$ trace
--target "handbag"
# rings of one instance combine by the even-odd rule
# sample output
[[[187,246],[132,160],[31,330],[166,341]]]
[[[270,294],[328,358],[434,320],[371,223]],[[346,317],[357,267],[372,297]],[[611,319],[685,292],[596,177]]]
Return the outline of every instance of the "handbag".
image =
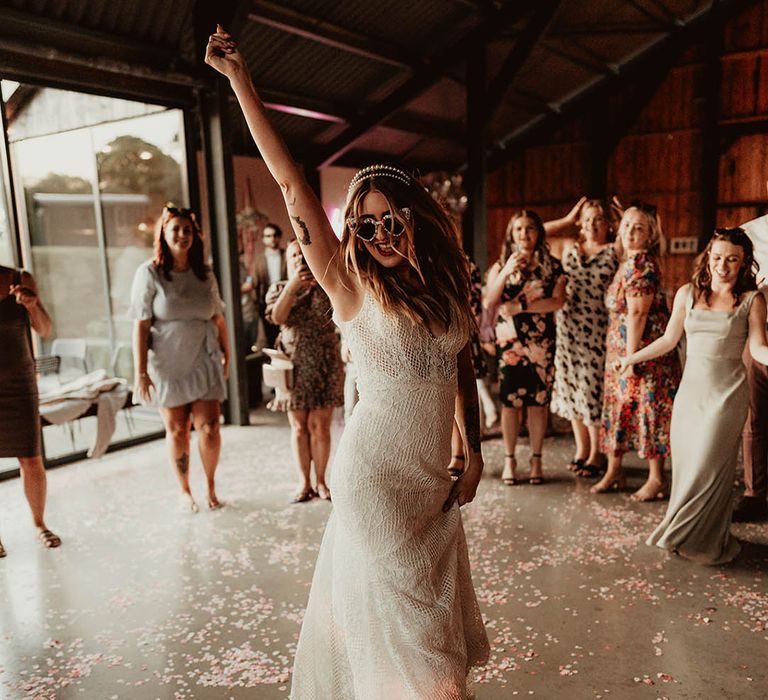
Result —
[[[264,384],[275,389],[275,397],[267,405],[268,409],[274,411],[289,411],[291,400],[291,391],[294,385],[294,366],[289,356],[279,350],[264,348],[263,352],[269,357],[271,363],[263,365],[262,376]]]
[[[264,347],[263,352],[270,358],[270,363],[263,366],[263,383],[270,387],[286,392],[290,392],[293,387],[293,381],[294,365],[290,358],[282,351]]]

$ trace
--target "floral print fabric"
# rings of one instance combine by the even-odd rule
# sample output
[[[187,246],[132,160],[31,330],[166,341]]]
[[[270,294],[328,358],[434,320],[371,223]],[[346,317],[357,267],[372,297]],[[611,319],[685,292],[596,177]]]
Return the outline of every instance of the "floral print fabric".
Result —
[[[501,298],[496,321],[496,345],[500,376],[500,398],[504,406],[519,408],[526,406],[545,406],[549,404],[554,378],[555,328],[554,313],[520,313],[510,317],[504,303],[518,300],[523,293],[528,304],[543,298],[551,297],[556,284],[563,272],[560,262],[546,252],[545,257],[531,270],[524,275],[511,275],[508,279]]]
[[[275,410],[310,410],[344,405],[344,369],[340,351],[340,340],[331,316],[332,309],[328,296],[319,286],[315,285],[298,294],[285,324],[280,327],[280,335],[276,343],[291,358],[294,365],[294,384],[289,405],[274,405]],[[286,283],[280,282],[272,285],[267,292],[265,318],[271,323],[273,307]]]
[[[634,376],[621,376],[618,366],[618,359],[626,354],[628,298],[653,295],[639,349],[646,346],[664,333],[669,317],[669,311],[662,291],[659,260],[654,256],[643,252],[631,255],[619,268],[606,296],[609,318],[600,449],[607,454],[636,450],[641,459],[667,458],[670,453],[670,424],[673,401],[680,379],[681,370],[677,353],[673,352],[635,366]]]

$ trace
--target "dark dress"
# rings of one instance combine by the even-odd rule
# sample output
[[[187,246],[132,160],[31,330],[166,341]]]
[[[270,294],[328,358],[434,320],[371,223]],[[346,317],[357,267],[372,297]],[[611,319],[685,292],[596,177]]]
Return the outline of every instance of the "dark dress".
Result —
[[[294,381],[289,403],[272,402],[270,406],[273,410],[308,410],[344,406],[344,367],[341,357],[340,339],[333,321],[331,303],[326,293],[316,284],[297,295],[286,322],[280,326],[280,334],[275,345],[290,357],[294,366]],[[282,282],[271,285],[267,294],[265,317],[271,323],[274,305],[286,283]]]
[[[522,293],[529,304],[539,299],[551,297],[558,280],[564,273],[560,262],[546,252],[541,261],[523,276],[515,275],[510,276],[503,291],[496,321],[496,345],[500,376],[500,398],[505,406],[519,408],[526,406],[544,406],[549,405],[554,377],[555,335],[555,313],[520,313],[510,318],[504,316],[504,302],[517,301]]]
[[[25,307],[18,303],[12,294],[0,300],[0,457],[34,457],[41,454],[41,440],[37,384],[29,332],[29,318]],[[21,284],[21,274],[14,270],[13,284]]]
[[[482,316],[483,309],[482,304],[482,278],[478,267],[471,259],[466,257],[470,273],[470,306],[477,325],[471,334],[470,339],[470,347],[474,372],[476,379],[481,379],[487,375],[488,370],[480,341],[479,328]]]

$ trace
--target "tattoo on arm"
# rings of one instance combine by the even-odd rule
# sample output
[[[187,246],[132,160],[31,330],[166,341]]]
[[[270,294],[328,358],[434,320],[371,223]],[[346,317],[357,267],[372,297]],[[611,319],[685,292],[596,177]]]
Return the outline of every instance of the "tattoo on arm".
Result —
[[[180,474],[184,475],[188,472],[189,468],[189,454],[182,454],[181,457],[176,459],[176,465],[178,470]]]
[[[301,244],[307,246],[311,244],[311,240],[308,228],[307,226],[299,216],[291,216],[291,217],[301,229],[301,231],[298,235],[298,239]]]
[[[479,453],[481,450],[479,405],[476,399],[470,399],[465,408],[465,429],[467,441],[472,452]]]

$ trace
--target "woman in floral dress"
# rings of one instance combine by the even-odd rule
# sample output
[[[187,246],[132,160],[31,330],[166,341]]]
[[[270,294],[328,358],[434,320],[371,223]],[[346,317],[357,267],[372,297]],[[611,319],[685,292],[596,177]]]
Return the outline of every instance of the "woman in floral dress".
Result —
[[[599,438],[602,409],[606,338],[608,323],[608,311],[605,305],[605,293],[617,270],[619,262],[611,236],[613,230],[610,207],[599,199],[584,201],[579,214],[580,237],[565,249],[562,259],[563,268],[568,277],[566,302],[556,315],[557,328],[555,362],[555,379],[552,404],[552,411],[571,422],[576,446],[575,454],[567,468],[581,476],[598,476]]]
[[[621,376],[619,359],[639,350],[663,335],[669,318],[669,312],[661,286],[659,251],[660,232],[654,209],[647,205],[630,206],[624,213],[619,229],[621,242],[626,254],[606,295],[609,319],[600,448],[608,457],[608,469],[603,479],[592,487],[592,493],[598,493],[625,486],[621,460],[626,452],[634,450],[649,463],[649,475],[645,484],[632,496],[633,500],[647,501],[662,497],[665,493],[664,463],[670,452],[670,424],[673,401],[681,375],[679,360],[675,352],[636,365],[631,376]]]
[[[280,334],[276,344],[291,357],[294,367],[294,379],[289,402],[269,405],[275,410],[287,411],[291,427],[294,454],[304,482],[294,497],[294,502],[305,502],[317,495],[330,501],[330,491],[326,482],[325,473],[330,454],[331,441],[330,426],[334,407],[344,405],[344,369],[341,357],[340,340],[331,317],[331,304],[327,295],[315,280],[305,262],[299,245],[294,240],[286,249],[289,278],[287,282],[274,284],[267,292],[265,317],[270,322],[280,326]],[[314,463],[316,482],[314,488],[311,481],[311,468]]]
[[[529,483],[542,484],[542,448],[548,417],[548,409],[554,377],[555,327],[554,312],[564,304],[566,279],[560,264],[548,251],[543,223],[536,212],[525,210],[513,215],[508,225],[500,259],[489,270],[485,307],[491,308],[497,305],[496,342],[500,376],[500,397],[502,404],[502,431],[505,448],[505,462],[501,480],[510,486],[516,483],[516,462],[515,451],[523,410],[527,410],[528,426],[532,451]]]

